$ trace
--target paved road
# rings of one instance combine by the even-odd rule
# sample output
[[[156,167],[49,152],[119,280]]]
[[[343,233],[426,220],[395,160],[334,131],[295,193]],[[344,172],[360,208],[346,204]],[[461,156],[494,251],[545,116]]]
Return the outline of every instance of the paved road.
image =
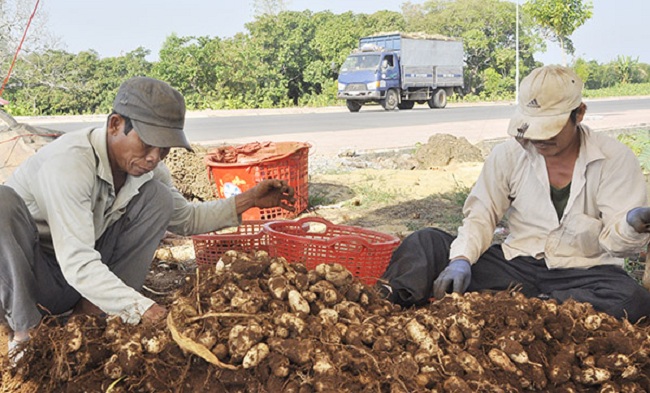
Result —
[[[254,141],[306,141],[312,144],[312,154],[335,154],[343,150],[361,151],[407,147],[426,142],[432,134],[446,133],[467,138],[472,143],[505,136],[508,120],[514,109],[513,105],[504,104],[486,105],[450,104],[446,109],[431,110],[425,105],[417,105],[413,110],[388,112],[377,106],[363,107],[360,113],[349,113],[345,107],[284,109],[272,110],[210,111],[189,113],[186,123],[186,131],[189,139],[194,143],[212,144],[229,143],[244,143]],[[607,100],[586,100],[589,107],[585,123],[596,129],[626,128],[650,123],[650,97]],[[68,131],[87,126],[99,126],[105,121],[105,116],[91,116],[60,119],[46,118],[27,118],[18,120],[47,128]]]

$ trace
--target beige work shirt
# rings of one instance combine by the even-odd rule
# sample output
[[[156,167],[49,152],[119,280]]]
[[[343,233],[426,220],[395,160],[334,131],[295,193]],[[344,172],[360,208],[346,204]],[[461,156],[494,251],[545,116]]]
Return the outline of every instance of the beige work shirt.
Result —
[[[65,134],[41,149],[16,169],[6,183],[22,197],[36,222],[43,247],[53,249],[64,276],[68,283],[84,297],[107,313],[120,315],[126,322],[137,323],[142,314],[155,302],[125,284],[102,263],[100,253],[94,249],[95,241],[125,213],[128,204],[145,182],[156,179],[168,185],[174,201],[174,209],[168,230],[181,235],[204,233],[225,227],[239,225],[241,217],[237,216],[234,198],[200,203],[189,203],[174,186],[168,169],[162,161],[154,171],[138,177],[128,176],[120,192],[116,195],[107,151],[107,132],[105,128],[90,128],[84,130]]]
[[[531,256],[537,259],[544,258],[549,269],[564,268],[587,268],[604,264],[623,265],[623,257],[639,251],[648,241],[648,234],[638,234],[626,221],[626,214],[631,208],[647,205],[646,184],[637,159],[631,150],[617,140],[591,131],[585,126],[581,126],[581,144],[572,179],[569,200],[560,221],[550,197],[550,186],[544,157],[540,155],[530,143],[521,144],[514,138],[495,147],[486,161],[476,184],[470,193],[463,208],[465,217],[450,251],[451,260],[464,255],[473,264],[491,244],[494,230],[500,219],[506,215],[510,233],[502,245],[507,260],[519,256]]]

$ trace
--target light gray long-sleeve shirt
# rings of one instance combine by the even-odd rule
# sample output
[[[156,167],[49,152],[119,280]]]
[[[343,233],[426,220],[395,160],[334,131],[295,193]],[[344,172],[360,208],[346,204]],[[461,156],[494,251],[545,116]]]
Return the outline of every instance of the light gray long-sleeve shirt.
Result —
[[[512,139],[495,147],[484,164],[482,171],[463,208],[465,218],[451,247],[450,259],[465,256],[473,264],[491,244],[495,227],[500,219],[507,214],[510,233],[502,245],[505,257],[509,260],[518,256],[531,256],[537,259],[544,258],[549,269],[562,268],[587,268],[603,264],[623,265],[622,257],[638,251],[647,244],[649,234],[638,234],[626,221],[626,214],[631,208],[648,205],[646,184],[637,159],[631,150],[613,138],[590,131],[586,126],[580,126],[581,144],[570,187],[570,196],[562,217],[559,221],[550,196],[550,185],[544,157],[540,155],[530,143],[523,145]]]
[[[129,176],[120,192],[116,195],[107,151],[107,132],[105,128],[91,128],[65,134],[41,149],[17,168],[6,183],[22,197],[36,222],[43,248],[53,250],[66,281],[84,297],[107,313],[120,315],[128,322],[137,323],[142,315],[154,302],[125,284],[102,263],[100,253],[94,249],[95,242],[111,224],[115,223],[125,212],[126,207],[142,185],[149,181],[156,179],[168,185],[174,201],[174,209],[168,230],[181,235],[203,233],[241,224],[241,217],[237,215],[234,198],[200,203],[189,203],[174,186],[168,169],[162,161],[154,171],[138,177]]]

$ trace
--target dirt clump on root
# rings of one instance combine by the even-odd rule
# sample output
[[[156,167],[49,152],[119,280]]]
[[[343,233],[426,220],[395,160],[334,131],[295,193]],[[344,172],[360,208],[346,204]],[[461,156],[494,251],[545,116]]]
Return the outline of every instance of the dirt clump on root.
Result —
[[[570,301],[560,305],[551,300],[528,299],[518,292],[452,294],[419,308],[404,309],[380,298],[374,288],[364,285],[340,264],[322,264],[309,271],[304,265],[270,257],[264,250],[250,253],[228,251],[216,265],[202,266],[186,278],[181,288],[168,299],[170,314],[157,325],[126,325],[116,316],[105,320],[96,317],[76,316],[63,323],[52,319],[44,322],[24,348],[24,355],[15,368],[5,370],[16,384],[28,381],[38,386],[40,391],[137,392],[432,392],[509,392],[532,391],[563,392],[612,391],[641,392],[650,391],[650,328],[633,324],[594,311],[589,305]]]

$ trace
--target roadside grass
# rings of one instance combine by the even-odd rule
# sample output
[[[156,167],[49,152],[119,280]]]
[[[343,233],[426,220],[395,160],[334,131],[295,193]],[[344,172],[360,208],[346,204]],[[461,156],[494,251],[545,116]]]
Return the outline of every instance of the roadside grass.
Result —
[[[591,89],[593,90],[585,89],[583,92],[583,97],[588,98],[608,98],[613,97],[636,96],[650,96],[650,83],[628,83],[626,84],[618,84],[610,87],[598,89]]]

